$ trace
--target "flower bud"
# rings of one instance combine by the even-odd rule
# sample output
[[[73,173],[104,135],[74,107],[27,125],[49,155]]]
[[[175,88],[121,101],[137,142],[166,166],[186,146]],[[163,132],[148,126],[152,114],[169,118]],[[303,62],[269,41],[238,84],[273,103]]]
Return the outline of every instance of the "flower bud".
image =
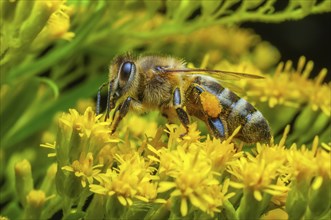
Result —
[[[47,1],[36,1],[28,19],[24,22],[20,30],[20,33],[21,45],[28,44],[30,44],[36,37],[41,31],[47,23],[47,22],[49,18],[56,8],[52,7]]]
[[[26,197],[26,206],[23,219],[40,219],[41,214],[45,201],[45,194],[43,191],[39,190],[33,190],[29,192],[29,193]]]
[[[26,197],[31,190],[33,190],[33,181],[31,169],[31,166],[29,162],[30,161],[24,160],[15,164],[15,181],[16,191],[19,197],[20,201],[23,205],[24,207],[26,204]]]

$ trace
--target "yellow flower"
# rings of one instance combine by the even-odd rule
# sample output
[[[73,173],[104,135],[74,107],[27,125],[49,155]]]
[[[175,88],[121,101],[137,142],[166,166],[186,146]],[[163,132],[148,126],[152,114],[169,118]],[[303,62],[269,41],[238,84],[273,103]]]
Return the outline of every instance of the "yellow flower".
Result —
[[[317,111],[319,109],[321,109],[325,115],[330,116],[331,112],[331,83],[320,85],[317,83],[316,83],[311,87],[313,88],[311,93],[309,94],[307,94],[309,99],[309,104],[310,102],[311,108],[315,111]],[[322,75],[323,69],[319,75],[319,76]],[[316,79],[315,83],[317,81]]]
[[[96,178],[100,184],[90,184],[90,191],[100,194],[111,196],[116,194],[118,200],[123,206],[132,205],[133,203],[133,198],[136,198],[145,202],[151,201],[155,199],[157,194],[156,191],[156,184],[152,182],[158,178],[150,174],[155,170],[146,163],[142,157],[136,153],[130,155],[126,155],[125,159],[119,155],[114,156],[119,163],[118,168],[108,169],[106,173],[100,173]]]
[[[74,172],[75,176],[81,178],[81,183],[83,187],[86,187],[88,181],[89,184],[93,183],[93,180],[100,171],[100,168],[104,165],[97,165],[93,166],[93,156],[91,152],[89,152],[85,158],[82,154],[79,160],[75,160],[70,166],[66,166],[62,167],[62,170],[71,171],[69,172]]]
[[[114,157],[118,149],[116,148],[118,147],[112,147],[114,146],[108,144],[103,147],[102,147],[98,153],[97,158],[98,156],[98,162],[106,167],[110,167],[112,164],[114,160]]]
[[[41,190],[31,190],[27,196],[26,197],[26,208],[24,214],[23,219],[39,219],[41,218],[41,214],[45,205],[46,200],[46,196],[44,192]]]
[[[55,1],[47,1],[43,3],[49,6],[47,7],[52,7],[54,11],[50,16],[46,24],[36,38],[34,42],[35,46],[39,47],[49,42],[54,40],[59,39],[71,40],[75,35],[73,32],[69,32],[70,24],[70,15],[72,12],[72,8],[66,5],[66,1],[64,0],[59,0]]]
[[[283,174],[288,173],[288,171],[285,167],[287,164],[287,155],[288,151],[286,148],[285,144],[288,134],[290,130],[290,126],[286,126],[281,139],[278,144],[271,143],[270,145],[268,144],[262,144],[258,143],[256,144],[256,148],[252,149],[253,154],[247,153],[246,154],[248,159],[251,161],[259,162],[260,161],[267,161],[271,163],[276,162],[278,165],[278,172],[282,173]]]
[[[223,200],[227,198],[222,192],[222,188],[218,180],[213,176],[216,174],[211,171],[212,166],[211,162],[204,156],[207,154],[201,154],[197,151],[186,151],[183,147],[179,145],[176,150],[170,151],[164,148],[158,151],[157,153],[160,157],[160,161],[159,174],[165,178],[165,180],[161,180],[159,184],[158,192],[165,192],[172,189],[170,196],[174,198],[180,197],[180,209],[182,216],[186,216],[188,213],[188,203],[189,201],[192,205],[213,216],[214,212],[220,212],[218,208],[223,204]],[[170,179],[165,176],[171,177]]]
[[[252,56],[253,54],[253,61],[255,66],[262,70],[268,70],[269,68],[274,66],[279,60],[281,56],[278,50],[272,45],[268,42],[263,41],[263,42],[260,43],[255,47]]]
[[[257,143],[250,153],[241,151],[242,145],[237,146],[232,140],[240,129],[239,126],[228,139],[223,141],[208,137],[202,137],[196,123],[189,124],[188,133],[182,125],[174,124],[166,125],[166,129],[156,129],[156,122],[150,137],[145,136],[149,123],[144,119],[133,116],[124,120],[139,123],[142,128],[135,134],[139,136],[135,139],[129,138],[132,131],[126,132],[126,123],[118,128],[118,133],[125,136],[122,142],[117,137],[109,134],[109,121],[105,122],[100,121],[100,116],[96,116],[89,107],[82,116],[75,109],[60,117],[60,133],[55,144],[46,144],[42,146],[56,149],[58,161],[65,157],[64,163],[60,172],[69,171],[72,175],[63,175],[56,178],[71,178],[69,183],[81,182],[83,187],[89,186],[90,192],[102,195],[105,199],[100,202],[104,209],[107,202],[115,201],[125,210],[124,206],[157,203],[166,203],[160,206],[160,212],[167,211],[190,217],[197,210],[212,216],[224,210],[229,214],[243,218],[249,216],[252,211],[248,205],[252,203],[262,208],[267,200],[279,206],[293,207],[287,204],[295,204],[294,196],[288,196],[297,181],[310,183],[315,197],[310,201],[310,207],[314,208],[315,213],[322,212],[317,199],[330,181],[330,168],[327,147],[319,149],[318,138],[314,140],[312,151],[304,147],[298,148],[293,143],[289,150],[284,146],[289,132],[289,126],[285,130],[283,136],[278,144],[261,144]],[[82,192],[82,188],[78,190],[71,189],[63,192],[74,198]],[[232,200],[228,199],[237,193],[235,200],[241,199],[238,208],[233,208]],[[228,192],[228,186],[238,189]]]
[[[83,115],[80,115],[77,111],[73,109],[69,109],[69,114],[65,114],[60,117],[60,123],[70,128],[75,132],[77,132],[80,137],[83,138],[91,139],[92,143],[99,145],[97,149],[92,150],[99,150],[99,148],[107,143],[117,143],[120,141],[115,135],[110,135],[110,131],[108,125],[109,122],[100,122],[101,115],[96,116],[91,107],[88,107],[85,111]]]
[[[236,160],[244,154],[241,151],[237,152],[238,150],[234,143],[232,143],[232,140],[235,135],[239,132],[240,128],[241,127],[238,127],[229,138],[221,142],[217,139],[213,138],[212,139],[208,136],[206,141],[200,146],[203,151],[199,153],[204,153],[206,154],[206,158],[211,161],[212,165],[212,170],[221,173],[226,169],[227,165]]]
[[[316,174],[316,159],[313,152],[305,147],[306,146],[302,146],[299,150],[296,145],[293,145],[289,150],[287,156],[288,164],[290,172],[295,180],[299,182],[305,182],[308,184],[311,180]]]
[[[280,176],[277,180],[276,185],[287,189],[287,190],[281,191],[279,194],[275,195],[271,198],[271,202],[275,204],[276,206],[280,207],[284,207],[286,203],[286,201],[288,197],[288,191],[290,188],[287,186],[290,181],[290,180],[286,179],[289,177],[285,176]]]
[[[298,62],[298,68],[293,69],[291,61],[279,64],[274,75],[272,76],[266,75],[262,83],[257,80],[247,80],[246,88],[248,97],[255,99],[261,102],[268,102],[269,107],[274,107],[277,105],[281,105],[298,107],[302,103],[309,103],[314,111],[321,109],[326,115],[330,116],[331,108],[331,84],[327,85],[323,85],[322,83],[327,73],[327,69],[322,69],[318,76],[313,80],[309,80],[308,78],[313,68],[313,61],[306,62],[306,57],[301,57]]]
[[[322,148],[318,148],[319,144],[318,137],[315,137],[312,148],[312,152],[314,152],[316,159],[315,163],[316,165],[316,175],[313,180],[312,184],[310,188],[309,197],[309,207],[311,214],[312,218],[318,218],[325,213],[329,212],[330,202],[330,194],[327,192],[330,192],[331,174],[331,165],[330,152]]]
[[[197,128],[197,123],[193,123],[189,125],[188,126],[188,134],[185,127],[181,125],[173,124],[168,124],[166,125],[167,129],[165,131],[169,134],[169,138],[167,142],[167,145],[169,149],[175,149],[177,145],[181,145],[185,147],[188,147],[193,148],[192,144],[195,146],[200,143],[200,139],[204,138],[200,134],[200,132]]]
[[[323,181],[319,178],[323,178],[325,180],[330,181],[331,179],[331,166],[330,153],[327,152],[323,150],[319,150],[316,154],[316,174],[318,179],[319,180],[315,182],[314,187],[316,190],[322,184],[321,181]]]
[[[148,120],[140,115],[134,114],[127,116],[129,117],[124,118],[120,125],[120,126],[119,130],[127,132],[127,129],[133,137],[143,136],[152,137],[154,136],[158,126],[153,117],[154,116],[148,115],[153,118]]]
[[[278,170],[280,164],[275,161],[266,161],[262,159],[258,161],[250,161],[244,157],[241,157],[236,163],[232,163],[228,168],[228,172],[232,174],[234,178],[230,184],[233,187],[238,189],[243,188],[253,192],[254,196],[257,201],[262,201],[262,191],[272,195],[280,195],[289,188],[282,186],[274,184],[274,183],[279,175]]]
[[[92,131],[100,125],[104,125],[107,123],[96,123],[102,115],[96,116],[95,116],[94,112],[93,112],[91,107],[88,107],[84,113],[84,115],[80,115],[75,109],[69,109],[69,114],[65,114],[60,118],[60,122],[78,131],[80,136],[82,137],[84,136],[88,138],[91,136]]]

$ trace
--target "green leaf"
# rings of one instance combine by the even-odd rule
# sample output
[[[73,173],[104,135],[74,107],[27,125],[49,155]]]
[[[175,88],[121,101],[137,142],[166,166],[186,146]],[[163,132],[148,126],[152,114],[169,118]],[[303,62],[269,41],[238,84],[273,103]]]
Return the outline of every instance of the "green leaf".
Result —
[[[9,136],[8,135],[2,139],[2,144],[6,147],[10,147],[16,144],[35,133],[39,131],[46,126],[51,124],[54,114],[60,111],[66,111],[68,108],[73,107],[74,103],[79,99],[84,98],[88,98],[94,95],[101,84],[104,80],[104,76],[100,75],[96,79],[88,81],[86,83],[77,86],[70,91],[61,95],[56,101],[50,101],[47,106],[42,106],[42,103],[40,103],[41,107],[36,114],[32,116],[16,131]],[[28,104],[30,102],[26,101],[24,97],[25,104]],[[30,100],[35,96],[31,95]],[[18,110],[17,114],[21,113]]]
[[[2,139],[2,143],[3,147],[7,147],[6,139],[9,137],[5,137],[12,132],[12,130],[15,126],[24,113],[29,107],[30,105],[35,99],[37,95],[37,91],[39,86],[39,82],[35,79],[27,80],[23,83],[14,84],[9,86],[8,87],[7,91],[1,94],[1,101],[0,114],[1,122],[0,139]]]
[[[4,79],[4,82],[10,82],[18,78],[23,77],[33,76],[34,75],[39,74],[54,65],[54,63],[58,63],[59,61],[71,56],[75,52],[81,47],[86,38],[92,31],[103,15],[105,10],[105,7],[96,11],[87,22],[87,23],[83,25],[77,30],[76,37],[72,42],[65,44],[59,44],[57,48],[53,49],[51,52],[44,56],[34,62],[31,62],[17,67],[12,69]]]

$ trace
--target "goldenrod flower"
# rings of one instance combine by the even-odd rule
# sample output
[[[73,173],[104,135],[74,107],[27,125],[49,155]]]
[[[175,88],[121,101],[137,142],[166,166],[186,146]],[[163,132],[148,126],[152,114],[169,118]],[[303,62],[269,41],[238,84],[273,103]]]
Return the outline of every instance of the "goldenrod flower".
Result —
[[[156,198],[156,185],[152,182],[158,178],[152,175],[154,169],[140,157],[137,153],[132,153],[134,154],[128,155],[124,158],[119,155],[114,156],[119,163],[118,168],[108,169],[106,173],[99,173],[96,178],[100,184],[90,184],[90,190],[98,194],[106,195],[111,196],[116,195],[119,201],[123,206],[132,205],[133,203],[133,198],[139,199],[145,202],[152,201]]]
[[[330,116],[331,108],[331,84],[322,84],[324,77],[326,76],[327,70],[323,68],[314,81],[308,79],[309,76],[313,68],[313,61],[306,62],[306,57],[300,57],[297,68],[293,69],[291,61],[279,64],[273,76],[266,75],[263,83],[252,80],[247,81],[246,88],[248,97],[256,99],[261,102],[267,102],[270,107],[274,107],[277,105],[281,105],[297,107],[302,103],[309,103],[314,111],[321,109],[326,115]]]
[[[24,219],[39,219],[41,216],[42,211],[45,204],[46,197],[44,192],[40,190],[31,190],[27,196],[26,197],[26,203],[27,207],[24,214]]]
[[[200,140],[204,137],[200,135],[202,134],[201,133],[197,128],[197,123],[193,123],[189,125],[188,126],[188,134],[185,127],[181,125],[181,126],[176,125],[178,124],[168,124],[166,125],[167,129],[165,131],[169,134],[169,138],[167,142],[167,146],[169,149],[173,149],[177,147],[176,146],[180,144],[184,147],[188,147],[192,148],[193,146],[197,147],[196,145],[200,143]]]
[[[115,136],[111,135],[108,126],[108,122],[100,122],[99,120],[101,116],[96,116],[91,107],[86,109],[86,110],[82,116],[75,110],[69,110],[69,114],[64,114],[59,117],[59,134],[56,139],[54,147],[56,154],[56,158],[58,165],[58,173],[55,180],[60,193],[71,198],[79,195],[88,184],[92,184],[96,176],[105,165],[109,165],[110,162],[108,156],[103,153],[108,149],[116,148],[117,144],[120,140]],[[42,146],[51,147],[54,146],[47,144]],[[77,187],[77,183],[81,183],[81,187]]]
[[[238,127],[229,138],[221,142],[217,139],[213,138],[211,138],[208,136],[204,143],[200,146],[203,151],[199,152],[205,154],[206,158],[207,159],[211,161],[212,166],[212,170],[217,172],[219,173],[223,173],[227,166],[234,161],[235,161],[243,155],[243,152],[239,151],[238,153],[238,150],[239,146],[235,146],[235,145],[232,141],[235,135],[239,132],[240,128],[241,127]]]
[[[154,137],[156,133],[155,133],[157,129],[158,126],[156,122],[151,120],[148,120],[148,121],[142,117],[136,114],[133,114],[128,117],[123,119],[123,121],[120,126],[123,128],[120,130],[127,132],[127,129],[131,135],[135,137],[141,136],[143,137],[145,136],[150,137]]]
[[[318,138],[315,138],[313,146],[313,150],[315,150],[316,176],[314,180],[310,189],[309,196],[309,201],[308,203],[312,219],[313,218],[319,218],[324,214],[328,212],[330,205],[330,196],[331,174],[331,170],[330,153],[321,148],[317,148],[318,144]]]
[[[88,181],[89,184],[93,183],[93,180],[98,173],[100,173],[100,169],[97,169],[103,167],[103,166],[104,165],[100,164],[93,166],[93,156],[91,152],[89,152],[85,158],[82,154],[79,160],[75,160],[70,166],[66,166],[62,167],[62,170],[71,171],[69,172],[74,172],[75,176],[79,177],[81,179],[81,183],[83,187],[86,187]]]
[[[235,218],[257,217],[262,215],[254,209],[263,210],[268,201],[280,206],[286,205],[289,216],[293,216],[293,210],[299,209],[304,211],[309,205],[311,216],[322,216],[326,208],[319,203],[317,197],[326,199],[321,194],[322,190],[327,190],[330,180],[329,152],[319,147],[318,138],[314,141],[312,151],[304,147],[298,148],[294,143],[289,149],[285,145],[289,131],[289,126],[285,129],[282,139],[276,144],[258,144],[250,153],[241,151],[242,146],[232,142],[240,127],[227,139],[223,141],[213,138],[201,136],[196,123],[190,124],[188,134],[184,127],[176,124],[166,125],[166,129],[156,129],[150,137],[142,139],[144,135],[144,130],[140,130],[136,133],[140,139],[137,143],[129,139],[129,131],[125,132],[126,125],[119,127],[119,134],[125,138],[122,142],[116,135],[110,135],[108,127],[110,122],[102,122],[89,107],[82,116],[76,110],[70,110],[70,114],[65,114],[60,117],[59,134],[55,144],[45,144],[46,147],[55,148],[59,168],[56,178],[57,186],[61,194],[74,199],[81,194],[88,195],[92,192],[105,197],[95,197],[93,208],[98,203],[98,209],[103,210],[105,216],[112,216],[106,205],[112,204],[124,215],[126,206],[135,207],[140,204],[148,204],[152,207],[149,211],[157,216],[170,212],[182,216],[191,216],[193,212],[198,210],[211,216],[215,216],[222,212]],[[298,193],[296,189],[300,189],[306,185],[305,197],[310,189],[311,197],[299,206],[297,205]],[[138,122],[145,129],[149,125],[146,119],[142,118]],[[239,207],[235,209],[230,198],[235,195],[233,201],[239,201]],[[72,186],[78,183],[82,188],[64,187],[63,183]],[[163,205],[153,207],[154,203],[163,203]],[[251,210],[250,205],[256,207]],[[297,184],[301,182],[308,184]],[[314,180],[311,186],[310,181]]]
[[[165,179],[160,180],[158,191],[160,193],[172,190],[170,197],[176,199],[178,196],[180,200],[180,211],[182,216],[186,216],[188,213],[188,206],[189,202],[194,206],[213,216],[215,212],[220,212],[219,208],[225,200],[232,196],[232,194],[226,195],[225,194],[227,190],[223,190],[220,184],[212,170],[212,166],[211,161],[206,158],[206,154],[202,154],[198,151],[187,149],[180,145],[178,145],[176,150],[170,151],[164,148],[158,151],[151,149],[160,157],[159,164],[160,162],[159,175]],[[228,189],[225,185],[223,189]]]
[[[31,190],[33,190],[33,181],[31,169],[31,165],[29,161],[25,160],[24,160],[17,163],[16,162],[15,169],[15,176],[16,190],[18,194],[20,201],[24,207],[25,205],[26,207],[27,200],[26,202],[26,197],[27,197]]]
[[[268,193],[272,195],[280,195],[289,188],[280,186],[274,184],[278,176],[278,172],[279,164],[275,161],[272,163],[266,162],[265,160],[255,161],[250,161],[243,157],[238,160],[237,163],[234,163],[229,166],[228,172],[232,174],[235,178],[231,181],[230,185],[236,188],[243,188],[252,191],[256,200],[261,201],[263,196],[262,193],[264,192]]]
[[[84,115],[80,115],[76,110],[71,109],[69,110],[70,114],[65,114],[61,116],[59,120],[60,126],[67,135],[72,133],[73,137],[77,135],[83,140],[76,139],[70,141],[76,141],[68,145],[78,153],[73,157],[79,159],[80,153],[86,153],[91,152],[94,154],[100,150],[102,146],[104,146],[109,143],[118,143],[120,140],[115,136],[111,136],[109,131],[108,122],[98,122],[102,115],[96,116],[90,107],[85,110]],[[89,141],[91,145],[88,150],[85,145],[84,141]],[[62,146],[57,141],[57,146]],[[78,145],[75,147],[72,145]]]
[[[34,41],[34,47],[39,47],[43,46],[48,43],[53,41],[59,39],[71,40],[75,35],[73,32],[69,32],[70,24],[70,16],[72,8],[66,5],[66,0],[58,0],[56,1],[44,1],[41,3],[36,1],[36,4],[44,4],[48,7],[52,8],[54,11],[50,16],[46,24],[40,32],[36,37]]]

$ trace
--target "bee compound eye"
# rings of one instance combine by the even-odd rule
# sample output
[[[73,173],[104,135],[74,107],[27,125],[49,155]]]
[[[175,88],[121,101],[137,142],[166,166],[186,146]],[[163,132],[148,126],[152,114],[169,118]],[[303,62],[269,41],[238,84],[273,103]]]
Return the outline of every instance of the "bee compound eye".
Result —
[[[134,63],[130,62],[124,62],[121,67],[120,72],[120,80],[124,81],[128,81],[129,78],[131,74],[135,70],[135,66]]]
[[[163,69],[161,66],[155,66],[155,70],[160,72],[164,70]]]

